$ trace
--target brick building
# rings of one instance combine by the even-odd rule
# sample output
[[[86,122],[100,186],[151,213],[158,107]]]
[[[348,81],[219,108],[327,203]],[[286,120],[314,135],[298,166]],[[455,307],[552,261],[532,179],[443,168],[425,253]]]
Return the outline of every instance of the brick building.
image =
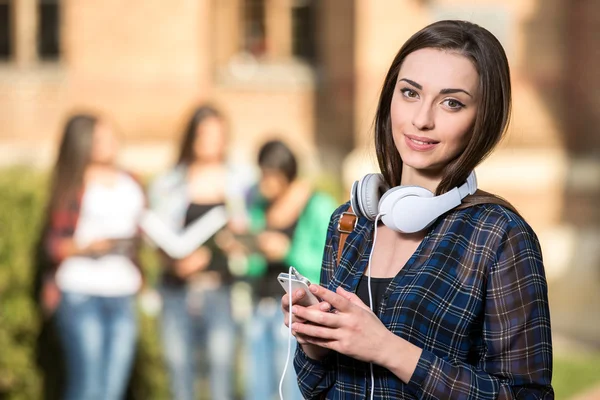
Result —
[[[400,45],[412,33],[433,20],[457,17],[479,23],[494,32],[506,47],[513,73],[514,115],[509,137],[498,152],[478,169],[481,186],[507,197],[519,208],[541,237],[551,290],[554,328],[594,341],[600,336],[600,249],[600,135],[596,131],[600,123],[600,45],[600,2],[593,0],[134,0],[126,2],[114,0],[0,0],[0,160],[3,165],[18,163],[46,166],[53,160],[56,143],[66,113],[76,109],[94,109],[106,114],[116,123],[126,142],[122,162],[134,169],[151,172],[169,165],[185,114],[197,103],[208,100],[222,108],[230,120],[234,150],[241,158],[252,159],[257,144],[269,135],[283,135],[300,154],[338,175],[342,170],[348,182],[373,166],[370,126],[383,76]]]

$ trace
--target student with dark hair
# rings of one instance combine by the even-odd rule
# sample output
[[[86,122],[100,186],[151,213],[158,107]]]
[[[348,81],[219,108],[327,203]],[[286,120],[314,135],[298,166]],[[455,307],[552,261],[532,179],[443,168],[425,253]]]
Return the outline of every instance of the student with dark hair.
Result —
[[[201,353],[208,363],[211,398],[230,399],[233,395],[233,374],[234,366],[235,326],[231,308],[231,287],[234,278],[229,269],[226,255],[212,238],[192,253],[180,259],[171,258],[162,252],[164,271],[160,280],[160,292],[163,300],[162,331],[165,357],[170,376],[172,396],[178,400],[194,399],[197,362]],[[180,147],[177,163],[173,168],[155,179],[149,190],[150,208],[171,231],[179,233],[215,208],[225,206],[230,210],[238,206],[233,204],[246,183],[226,160],[227,140],[227,127],[225,119],[217,109],[205,104],[194,111],[186,127]]]
[[[67,377],[65,399],[123,399],[129,378],[134,354],[137,331],[134,297],[142,285],[142,276],[136,260],[139,238],[137,225],[145,203],[144,192],[136,180],[116,166],[117,142],[113,129],[107,121],[92,115],[81,114],[71,117],[65,127],[51,181],[50,194],[43,234],[43,243],[47,256],[53,266],[42,290],[42,302],[47,314],[56,311],[57,331],[66,357]]]
[[[329,217],[335,206],[333,199],[325,193],[315,191],[307,181],[298,178],[298,165],[296,157],[287,145],[275,139],[264,144],[258,154],[258,165],[260,169],[259,183],[250,193],[247,206],[250,232],[256,234],[255,252],[248,257],[248,274],[254,290],[254,313],[248,325],[246,384],[246,399],[270,399],[277,393],[279,380],[284,367],[287,351],[288,333],[281,321],[279,306],[282,289],[277,280],[279,272],[287,272],[290,264],[315,283],[319,283],[320,265]],[[293,372],[288,370],[285,388],[286,399],[301,398]]]
[[[296,304],[304,292],[299,290],[292,295],[293,331],[299,345],[294,359],[300,388],[306,398],[349,399],[552,399],[552,346],[546,282],[540,247],[535,233],[509,203],[495,196],[478,190],[473,170],[494,148],[506,130],[512,106],[509,67],[502,45],[490,32],[474,24],[461,21],[441,21],[429,25],[409,38],[396,55],[384,81],[375,118],[375,146],[381,174],[368,175],[354,185],[350,203],[341,206],[331,217],[321,272],[321,286],[312,284],[309,290],[323,302],[307,308]],[[288,325],[289,296],[284,294],[281,305]]]

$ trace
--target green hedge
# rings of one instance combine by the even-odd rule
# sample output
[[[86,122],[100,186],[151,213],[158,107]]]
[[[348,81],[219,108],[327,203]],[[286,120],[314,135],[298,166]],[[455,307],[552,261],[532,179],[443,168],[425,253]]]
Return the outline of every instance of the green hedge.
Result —
[[[0,399],[54,399],[58,397],[62,381],[62,358],[52,333],[51,326],[41,318],[35,298],[38,263],[37,255],[40,227],[47,186],[47,175],[24,168],[13,168],[0,171]],[[128,392],[128,399],[168,399],[167,379],[160,352],[160,346],[157,334],[156,320],[140,313],[140,333],[137,356]],[[144,268],[151,281],[156,275],[158,266],[152,250],[144,249],[142,256]]]

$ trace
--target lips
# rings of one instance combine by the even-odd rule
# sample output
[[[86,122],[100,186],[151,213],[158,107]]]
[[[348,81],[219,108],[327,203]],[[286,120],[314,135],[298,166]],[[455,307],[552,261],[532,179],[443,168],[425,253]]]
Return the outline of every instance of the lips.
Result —
[[[405,139],[408,146],[412,149],[416,151],[427,151],[432,149],[440,142],[434,140],[430,138],[416,136],[410,135],[405,135]]]

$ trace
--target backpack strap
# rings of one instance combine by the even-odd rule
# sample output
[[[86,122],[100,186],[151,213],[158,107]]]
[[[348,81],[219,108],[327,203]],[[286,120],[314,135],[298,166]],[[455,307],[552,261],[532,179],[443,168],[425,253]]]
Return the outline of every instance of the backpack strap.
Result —
[[[340,263],[341,257],[346,240],[349,234],[352,233],[356,226],[358,218],[350,205],[347,210],[348,211],[343,212],[339,220],[337,229],[340,234],[339,239],[337,259],[337,265],[341,264]]]

